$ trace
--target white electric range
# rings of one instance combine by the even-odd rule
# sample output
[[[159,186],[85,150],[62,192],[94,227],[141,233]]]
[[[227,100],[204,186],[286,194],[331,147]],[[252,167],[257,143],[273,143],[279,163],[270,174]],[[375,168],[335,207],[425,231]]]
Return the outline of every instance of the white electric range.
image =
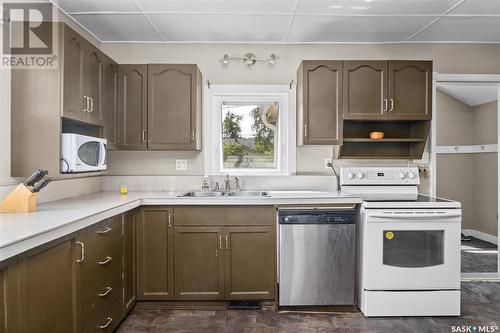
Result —
[[[363,198],[359,216],[357,247],[357,270],[358,304],[365,316],[449,316],[460,315],[460,252],[461,206],[459,202],[426,196],[417,194],[420,181],[418,167],[382,167],[348,168],[340,169],[340,183],[343,192],[355,194]]]

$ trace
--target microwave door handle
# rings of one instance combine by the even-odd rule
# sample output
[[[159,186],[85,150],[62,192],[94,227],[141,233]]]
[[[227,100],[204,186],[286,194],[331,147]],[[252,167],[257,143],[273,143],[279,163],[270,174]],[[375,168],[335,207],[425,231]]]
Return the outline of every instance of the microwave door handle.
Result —
[[[99,166],[103,166],[106,159],[106,148],[105,144],[101,142],[100,145],[100,153]]]

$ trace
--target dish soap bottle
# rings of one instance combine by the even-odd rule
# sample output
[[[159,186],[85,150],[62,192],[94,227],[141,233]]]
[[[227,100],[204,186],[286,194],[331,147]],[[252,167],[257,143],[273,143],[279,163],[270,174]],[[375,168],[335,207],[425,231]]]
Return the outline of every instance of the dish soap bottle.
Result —
[[[205,175],[203,178],[203,180],[201,186],[201,191],[210,191],[210,185],[209,176]]]

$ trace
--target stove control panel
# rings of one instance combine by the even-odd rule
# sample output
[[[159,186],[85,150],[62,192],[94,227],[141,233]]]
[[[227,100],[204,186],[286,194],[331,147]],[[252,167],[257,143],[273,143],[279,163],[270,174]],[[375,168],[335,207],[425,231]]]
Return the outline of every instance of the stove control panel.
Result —
[[[340,170],[340,181],[341,185],[419,185],[420,183],[418,167],[342,167]]]

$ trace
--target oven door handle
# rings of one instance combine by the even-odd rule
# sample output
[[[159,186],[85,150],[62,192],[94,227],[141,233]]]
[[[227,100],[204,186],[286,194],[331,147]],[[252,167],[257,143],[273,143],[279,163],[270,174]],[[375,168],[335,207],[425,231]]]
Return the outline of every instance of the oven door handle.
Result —
[[[368,218],[374,218],[395,219],[402,219],[400,218],[408,219],[418,219],[441,218],[454,218],[461,217],[461,214],[449,212],[450,213],[427,213],[421,214],[423,213],[415,214],[377,214],[369,215]]]

